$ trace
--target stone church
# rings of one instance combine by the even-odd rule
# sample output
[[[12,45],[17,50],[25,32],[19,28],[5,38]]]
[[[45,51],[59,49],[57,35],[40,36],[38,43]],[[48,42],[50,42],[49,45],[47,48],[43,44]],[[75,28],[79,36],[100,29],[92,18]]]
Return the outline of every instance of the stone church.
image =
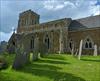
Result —
[[[89,54],[93,55],[94,49],[95,44],[97,47],[97,51],[99,55],[100,53],[100,15],[87,17],[85,18],[78,19],[74,20],[71,18],[65,18],[51,21],[43,23],[39,23],[40,15],[31,10],[27,10],[19,14],[19,17],[17,31],[16,33],[14,32],[8,42],[8,51],[10,52],[14,52],[16,48],[21,48],[25,50],[23,51],[30,52],[48,53],[71,53],[73,51],[74,54],[78,53],[80,44],[80,41],[83,40],[82,49],[82,54]]]

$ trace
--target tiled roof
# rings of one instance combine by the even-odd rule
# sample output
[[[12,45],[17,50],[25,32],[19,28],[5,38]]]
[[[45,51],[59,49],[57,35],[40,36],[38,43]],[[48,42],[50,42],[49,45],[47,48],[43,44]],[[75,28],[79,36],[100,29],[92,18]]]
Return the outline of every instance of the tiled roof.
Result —
[[[84,18],[73,20],[72,21],[69,27],[69,30],[79,30],[89,28],[93,28],[100,27],[100,15],[96,15],[98,16],[92,16]]]

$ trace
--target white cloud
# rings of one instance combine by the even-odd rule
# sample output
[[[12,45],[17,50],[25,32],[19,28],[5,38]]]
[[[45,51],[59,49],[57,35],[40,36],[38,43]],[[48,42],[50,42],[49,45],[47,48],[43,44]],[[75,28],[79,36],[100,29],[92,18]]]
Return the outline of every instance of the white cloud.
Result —
[[[95,5],[97,2],[97,0],[86,0],[88,1],[80,0],[74,0],[76,1],[72,0],[66,0],[68,1],[64,0],[61,1],[57,0],[46,0],[48,1],[44,1],[43,4],[44,8],[51,11],[59,11],[61,14],[62,12],[61,13],[60,10],[66,11],[63,13],[66,13],[66,17],[68,12],[69,13],[68,16],[71,12],[72,14],[73,12],[72,17],[77,18],[80,16],[80,17],[84,17],[92,15],[96,15],[100,14],[100,5]]]
[[[96,5],[94,5],[90,7],[90,13],[92,13],[94,15],[99,15],[100,13],[100,5],[94,6]]]
[[[71,6],[72,8],[76,8],[75,4],[69,1],[65,1],[64,4],[66,6]]]
[[[18,18],[19,13],[24,11],[25,10],[31,9],[40,15],[40,22],[45,22],[61,18],[69,18],[76,19],[85,17],[93,15],[97,15],[100,14],[100,4],[96,5],[97,1],[98,0],[85,0],[87,1],[83,0],[45,0],[33,1],[35,0],[27,1],[29,0],[25,1],[21,0],[22,1],[18,0],[10,1],[3,0],[2,2],[1,0],[1,10],[0,17],[1,21],[0,26],[1,26],[0,29],[1,33],[0,31],[0,41],[3,40],[8,40],[10,38],[12,29],[11,29],[13,25],[16,29],[17,26]],[[11,32],[9,33],[7,33],[7,32]],[[5,32],[6,32],[5,34],[4,32]],[[30,5],[27,5],[28,4]]]
[[[75,7],[75,5],[69,1],[65,1],[53,0],[47,0],[46,2],[45,0],[43,4],[45,9],[50,10],[58,10],[63,8],[67,6]]]
[[[3,40],[8,41],[11,36],[13,32],[8,33],[0,32],[0,41],[5,41]]]

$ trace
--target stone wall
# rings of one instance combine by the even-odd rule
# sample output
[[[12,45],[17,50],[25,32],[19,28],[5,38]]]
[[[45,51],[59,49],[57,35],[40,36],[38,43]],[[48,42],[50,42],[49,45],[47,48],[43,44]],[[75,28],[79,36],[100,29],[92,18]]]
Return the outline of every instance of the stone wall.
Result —
[[[23,37],[21,38],[25,49],[28,51],[34,51],[38,50],[36,51],[41,52],[46,53],[44,52],[49,53],[59,53],[60,49],[60,29],[56,30],[47,31],[43,32],[45,31],[41,32],[31,33],[21,36]],[[67,45],[67,37],[68,31],[67,33],[67,28],[63,29],[62,30],[62,38],[63,48],[62,46],[63,52],[66,51],[67,47],[66,43]],[[31,47],[30,42],[32,37],[34,37],[34,39],[38,38],[37,39],[36,41],[35,39],[34,42],[34,49],[30,49],[30,45]],[[46,49],[48,48],[44,45],[46,45],[45,42],[45,38],[47,34],[49,38],[49,49]],[[38,41],[38,45],[36,42]]]
[[[100,54],[100,48],[99,50],[100,46],[100,28],[90,28],[92,29],[81,30],[73,31],[69,31],[68,36],[69,41],[71,39],[72,39],[75,45],[75,48],[78,49],[79,49],[79,44],[81,39],[83,39],[83,41],[84,41],[86,37],[90,37],[93,41],[93,44],[96,44],[98,48],[98,54]],[[83,47],[84,51],[83,50],[83,54],[93,54],[93,50],[95,49],[84,49],[84,45]]]

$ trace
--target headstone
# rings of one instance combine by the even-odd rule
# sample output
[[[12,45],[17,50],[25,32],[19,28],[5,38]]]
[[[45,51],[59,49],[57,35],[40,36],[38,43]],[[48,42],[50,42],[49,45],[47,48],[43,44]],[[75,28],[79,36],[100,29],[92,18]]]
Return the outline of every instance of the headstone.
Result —
[[[22,45],[21,49],[18,45],[18,48],[16,50],[16,54],[15,59],[12,66],[13,69],[19,69],[23,66],[28,62],[28,53],[24,52],[23,47]]]
[[[39,43],[39,38],[37,36],[35,39],[34,49],[33,56],[33,61],[38,60],[38,56],[39,46],[38,47]]]
[[[27,57],[29,57],[27,55],[29,54],[27,53],[20,54],[22,53],[18,54],[17,53],[12,67],[14,69],[19,69],[25,65],[28,61]]]
[[[75,57],[76,55],[77,57],[78,51],[78,49],[76,49]]]
[[[22,58],[23,58],[22,54],[16,54],[16,55],[12,68],[14,69],[18,69],[22,67],[23,65],[22,60],[23,62]]]
[[[71,51],[71,55],[75,54],[74,53],[74,45],[73,43]]]
[[[80,42],[79,51],[78,58],[80,61],[80,59],[82,52],[82,48],[83,40],[81,40]]]
[[[36,53],[33,53],[33,61],[39,60],[38,59],[38,53],[34,52]]]
[[[63,32],[64,31],[60,30],[60,34],[59,41],[59,54],[63,53]]]
[[[97,56],[97,45],[95,43],[94,48],[94,56]]]

